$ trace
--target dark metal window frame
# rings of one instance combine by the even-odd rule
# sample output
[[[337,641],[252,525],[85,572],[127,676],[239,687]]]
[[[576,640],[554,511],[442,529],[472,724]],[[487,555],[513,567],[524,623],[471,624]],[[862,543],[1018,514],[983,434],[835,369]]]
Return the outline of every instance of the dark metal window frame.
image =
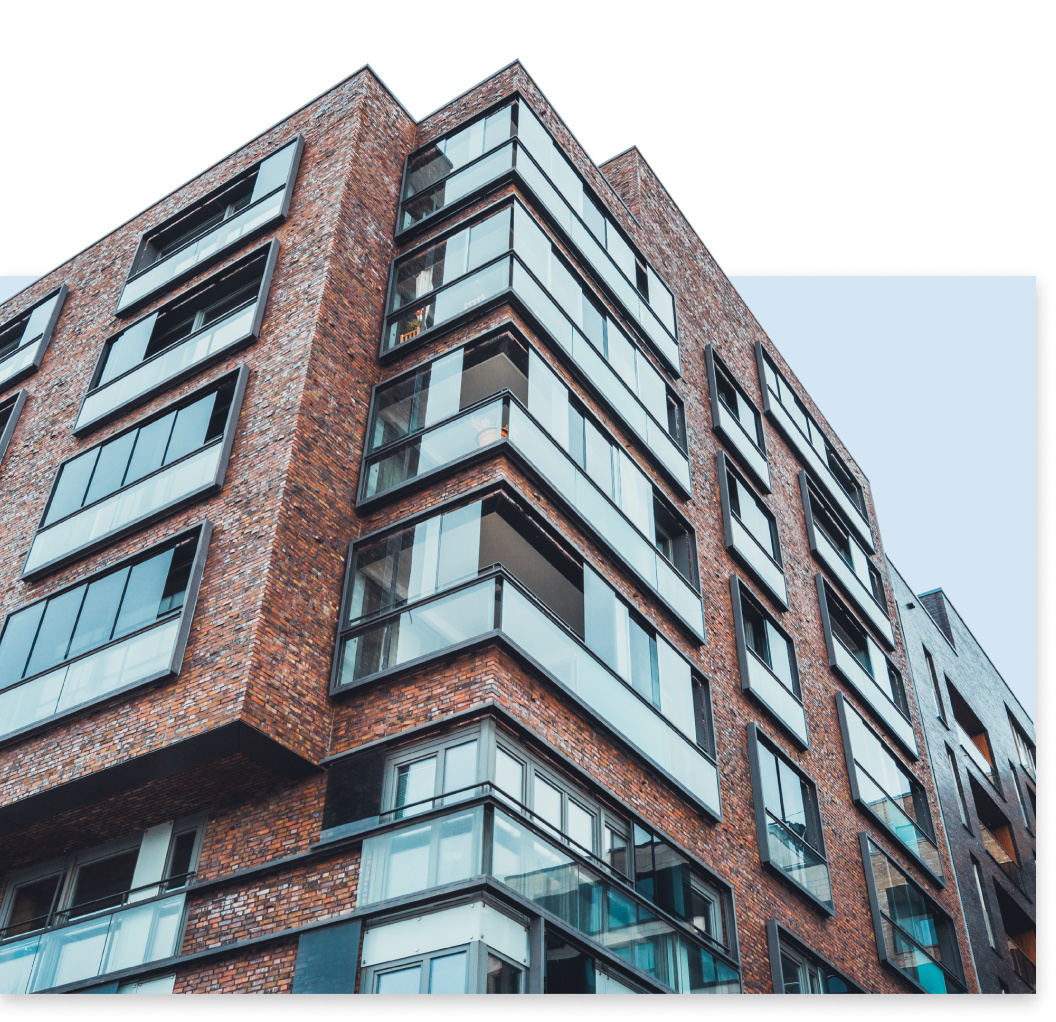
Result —
[[[264,254],[265,263],[256,298],[256,311],[251,325],[245,337],[179,372],[160,381],[148,390],[115,408],[109,413],[73,429],[74,435],[83,436],[141,406],[157,396],[254,343],[258,340],[280,247],[277,239],[273,239],[220,268],[196,285],[174,296],[156,309],[126,325],[123,330],[109,336],[102,344],[91,377],[73,422],[78,422],[86,400],[93,394],[106,388],[98,385],[112,342],[146,318],[162,312],[216,285],[219,279],[238,271],[245,265]],[[109,386],[163,356],[174,348],[191,340],[200,333],[215,328],[215,323],[190,334],[139,363],[109,382]],[[236,315],[238,309],[228,315]]]
[[[896,858],[874,838],[866,832],[860,832],[859,840],[870,908],[874,926],[874,935],[880,962],[910,984],[917,992],[928,993],[925,989],[889,958],[881,921],[886,917],[905,940],[914,947],[920,947],[919,943],[896,922],[881,911],[876,883],[872,868],[869,848],[870,844],[887,858],[891,865],[924,900],[929,910],[947,924],[952,938],[951,944],[956,950],[959,975],[955,974],[931,956],[927,955],[964,993],[968,992],[964,975],[955,921],[899,864]]]
[[[743,527],[760,551],[785,578],[785,573],[781,552],[780,534],[776,517],[740,471],[731,464],[728,452],[720,449],[716,454],[716,460],[722,516],[724,543],[728,553],[750,574],[752,578],[776,604],[779,610],[789,610],[787,597],[776,591],[737,548],[732,525],[733,512],[730,498],[728,474],[732,474],[756,500],[764,515],[770,523],[777,548],[776,556],[765,548],[742,521]]]
[[[762,426],[763,418],[756,403],[748,396],[745,390],[729,368],[716,352],[712,343],[705,346],[705,353],[708,393],[712,427],[715,433],[726,442],[729,452],[743,469],[750,474],[755,484],[766,493],[772,492],[772,488],[768,480],[761,478],[750,463],[741,454],[734,439],[726,437],[726,431],[721,422],[719,409],[718,376],[720,372],[724,375],[755,415],[758,426],[759,441],[750,436],[739,420],[734,417],[745,438],[768,465],[768,457],[765,441],[765,431]]]
[[[4,618],[4,626],[12,614],[91,582],[100,576],[147,559],[197,533],[197,544],[189,575],[183,603],[173,617],[178,617],[179,625],[172,657],[168,667],[106,694],[102,699],[89,700],[37,721],[0,739],[0,748],[16,743],[33,734],[51,727],[53,723],[92,707],[103,706],[134,690],[177,676],[182,666],[213,529],[212,522],[204,520],[93,574],[84,577],[46,596],[16,608]],[[69,665],[156,627],[159,622],[154,621],[140,629],[82,653],[76,657],[19,680],[15,685],[7,686],[6,691],[26,684],[60,667]]]
[[[820,911],[826,917],[836,916],[835,907],[822,902],[771,861],[770,856],[764,791],[758,750],[760,745],[787,765],[811,791],[811,804],[807,809],[817,823],[818,847],[796,834],[796,840],[806,845],[822,859],[830,873],[824,838],[824,829],[816,783],[754,722],[746,724],[747,742],[757,841],[761,863],[814,908]],[[783,826],[783,821],[777,821]]]
[[[69,290],[68,286],[64,283],[57,288],[51,289],[45,296],[14,315],[0,322],[0,326],[5,327],[15,320],[32,314],[35,309],[58,296],[53,312],[49,318],[42,335],[39,339],[31,342],[37,344],[37,351],[32,361],[21,370],[0,382],[0,393],[16,385],[39,370],[44,356],[62,312]],[[28,345],[22,344],[0,360],[0,368],[8,358],[14,357]]]
[[[65,465],[104,444],[141,429],[177,410],[190,404],[233,379],[235,384],[222,437],[189,453],[182,458],[158,469],[73,511],[48,525],[49,529],[126,490],[166,471],[209,447],[221,446],[221,452],[216,472],[207,484],[162,508],[139,516],[115,532],[108,533],[28,572],[24,565],[20,578],[28,580],[35,580],[94,552],[112,545],[121,539],[218,492],[222,488],[234,443],[240,413],[250,373],[248,366],[243,365],[201,386],[196,390],[94,445],[86,448],[63,460],[55,471],[49,493],[33,536],[42,532],[61,472]]]
[[[28,391],[21,388],[8,398],[0,402],[0,412],[8,411],[8,418],[0,430],[0,466],[2,464],[5,453],[13,437],[21,413],[27,401]]]
[[[847,977],[845,973],[808,946],[788,928],[775,919],[769,919],[766,923],[767,943],[774,993],[781,994],[785,992],[781,956],[782,950],[789,950],[799,957],[809,960],[813,959],[826,970],[834,974],[848,986],[847,993],[862,994],[867,992]]]
[[[797,735],[773,708],[751,688],[748,661],[748,657],[753,657],[768,671],[773,675],[775,680],[785,691],[789,691],[773,670],[753,651],[748,648],[742,616],[742,592],[747,594],[748,601],[754,603],[763,615],[769,618],[774,627],[787,641],[792,652],[790,667],[795,689],[788,694],[805,710],[794,640],[766,608],[766,604],[749,588],[745,581],[736,574],[731,574],[730,579],[731,600],[739,669],[742,690],[764,708],[786,736],[790,737],[799,748],[806,749],[810,743]]]
[[[852,801],[860,811],[882,830],[922,871],[928,879],[944,890],[947,886],[945,878],[934,873],[897,835],[879,815],[873,811],[862,796],[858,783],[857,770],[866,768],[858,766],[847,719],[847,712],[856,712],[865,727],[910,778],[914,788],[914,804],[926,806],[927,812],[923,821],[914,821],[920,834],[933,845],[941,859],[941,848],[932,815],[932,807],[925,787],[908,766],[901,762],[894,750],[853,705],[842,692],[835,695],[841,736],[850,786]],[[883,790],[878,780],[873,781]]]
[[[153,238],[198,208],[207,204],[258,170],[261,164],[290,145],[296,146],[286,182],[283,186],[284,200],[278,213],[265,223],[218,250],[209,257],[181,272],[158,287],[114,314],[119,317],[126,316],[154,298],[160,290],[170,290],[191,277],[196,276],[208,266],[213,265],[227,254],[281,222],[287,217],[305,144],[304,136],[297,134],[275,146],[245,169],[232,176],[205,194],[195,199],[175,213],[141,233],[123,288],[131,281],[150,271],[165,260],[160,260],[147,266],[142,265],[144,255]],[[278,192],[278,187],[243,210],[239,214],[266,200]],[[199,238],[194,238],[165,258],[170,258],[178,252],[196,243]]]
[[[412,239],[459,212],[486,195],[513,180],[533,198],[539,199],[517,169],[516,158],[512,165],[460,198],[405,228],[399,227],[405,204],[426,189],[422,189],[413,196],[404,196],[409,164],[418,154],[509,105],[515,107],[511,114],[511,123],[516,124],[516,104],[521,101],[527,105],[556,149],[568,159],[574,173],[606,221],[606,231],[611,224],[634,255],[636,262],[650,269],[672,297],[675,330],[671,337],[678,345],[680,338],[678,310],[673,291],[662,276],[608,210],[608,204],[583,176],[521,90],[516,88],[468,120],[464,121],[406,155],[401,180],[399,207],[393,237],[399,244]],[[433,188],[507,146],[520,146],[567,205],[568,200],[554,181],[537,163],[515,131],[501,143],[434,181],[428,188]],[[617,269],[635,292],[640,294],[636,281],[629,279],[601,241],[574,208],[570,207],[572,213],[612,260]],[[548,223],[561,233],[563,239],[586,261],[575,242],[548,212],[540,211]],[[598,284],[613,301],[623,305],[601,279]],[[650,303],[648,304],[664,330],[670,333]]]

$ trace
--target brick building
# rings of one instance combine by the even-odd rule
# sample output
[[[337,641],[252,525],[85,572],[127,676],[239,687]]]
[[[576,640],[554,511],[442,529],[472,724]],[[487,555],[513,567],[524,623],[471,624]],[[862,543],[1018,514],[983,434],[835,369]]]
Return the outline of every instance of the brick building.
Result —
[[[978,990],[918,711],[868,481],[636,149],[595,166],[518,62],[417,123],[368,68],[356,73],[11,299],[0,310],[0,918],[2,991],[908,991]]]
[[[1036,756],[1034,724],[942,589],[915,595],[890,560],[888,567],[918,701],[945,829],[948,837],[980,989],[984,993],[1033,992],[1036,986]]]

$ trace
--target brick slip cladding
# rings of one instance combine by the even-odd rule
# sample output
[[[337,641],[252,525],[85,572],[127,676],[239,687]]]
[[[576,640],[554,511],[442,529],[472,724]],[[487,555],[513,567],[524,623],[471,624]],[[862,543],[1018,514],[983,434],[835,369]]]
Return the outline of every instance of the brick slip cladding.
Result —
[[[25,495],[0,507],[0,610],[6,613],[207,516],[217,524],[181,678],[96,709],[0,752],[0,803],[11,801],[239,718],[312,760],[495,700],[604,786],[708,863],[734,886],[745,990],[771,990],[764,922],[774,916],[869,990],[902,992],[907,986],[878,964],[856,834],[876,829],[851,806],[834,700],[841,687],[827,663],[794,456],[768,423],[766,428],[774,490],[766,502],[778,519],[792,610],[779,616],[795,640],[812,743],[806,754],[792,749],[769,719],[741,694],[728,584],[736,567],[724,547],[702,349],[710,341],[755,401],[760,402],[753,346],[761,338],[793,382],[792,375],[636,149],[599,168],[592,163],[519,64],[512,65],[416,126],[368,70],[354,76],[41,281],[0,314],[7,319],[65,279],[72,289],[41,370],[25,384],[31,395],[0,473],[4,492]],[[509,319],[532,331],[505,307],[379,364],[377,355],[403,155],[516,89],[524,94],[603,202],[674,290],[682,340],[683,379],[674,384],[685,402],[694,486],[692,501],[675,501],[695,527],[709,643],[698,647],[604,548],[592,543],[532,477],[502,456],[458,469],[356,515],[353,508],[371,386],[402,368]],[[326,695],[347,542],[487,482],[507,478],[711,679],[724,814],[722,825],[707,824],[687,801],[555,689],[496,646],[479,648],[329,700]],[[169,216],[299,131],[307,142],[288,221],[274,233],[282,247],[259,343],[149,404],[151,410],[243,361],[253,368],[224,492],[31,586],[16,579],[58,461],[129,423],[140,411],[80,442],[68,432],[104,338],[122,327],[111,313],[141,231]],[[305,849],[319,833],[323,777],[290,784],[248,764],[253,783],[233,784],[227,799],[203,772],[73,811],[20,836],[11,862],[39,861],[67,847],[84,820],[86,845],[195,809],[209,809],[201,875],[214,877]],[[752,719],[818,784],[837,915],[826,920],[759,866],[745,734]],[[358,853],[322,859],[195,896],[185,949],[213,946],[347,910],[353,898]],[[296,939],[180,968],[176,990],[289,989]],[[670,498],[671,490],[615,417],[586,396],[586,403]],[[937,890],[907,863],[907,868],[953,916],[959,915],[954,892]],[[913,768],[936,807],[926,756]],[[867,491],[868,484],[832,431],[828,433]],[[563,368],[561,377],[582,395],[576,373]],[[823,427],[826,421],[801,388],[800,394]],[[893,658],[908,677],[901,644]],[[974,984],[962,932],[962,958]]]

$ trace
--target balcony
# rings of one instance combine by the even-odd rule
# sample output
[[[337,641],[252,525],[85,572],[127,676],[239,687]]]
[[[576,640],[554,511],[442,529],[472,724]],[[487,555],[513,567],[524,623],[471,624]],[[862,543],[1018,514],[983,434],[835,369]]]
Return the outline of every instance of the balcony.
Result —
[[[995,779],[993,767],[989,759],[981,752],[960,722],[954,719],[954,729],[962,748],[982,774],[991,784],[995,784]]]
[[[394,286],[390,290],[390,313],[382,346],[383,355],[473,311],[487,307],[512,294],[627,427],[636,434],[664,472],[688,496],[692,491],[687,454],[672,437],[668,391],[662,378],[611,318],[602,318],[567,270],[563,270],[566,286],[560,300],[549,292],[529,265],[548,257],[551,243],[520,203],[515,202],[512,254],[504,254],[458,278],[446,280],[432,288],[430,273],[415,289],[415,297],[401,300]],[[508,206],[489,218],[508,216]],[[413,253],[398,262],[396,267],[416,257]],[[584,315],[584,301],[591,311]]]
[[[1009,938],[1007,942],[1008,951],[1016,974],[1035,990],[1037,986],[1036,977],[1036,964]]]
[[[458,809],[365,837],[357,909],[479,877],[490,877],[541,910],[674,993],[740,993],[737,970],[721,958],[725,950],[697,930],[675,919],[616,878],[603,861],[573,843],[560,844],[528,817],[533,815],[492,785],[484,783],[462,797],[479,800],[478,791],[489,790],[483,804]],[[524,812],[516,817],[507,809],[511,804]]]
[[[768,860],[770,865],[785,875],[793,883],[804,890],[825,909],[831,913],[833,906],[829,869],[826,859],[816,851],[771,812],[766,810],[766,825]]]
[[[980,837],[983,845],[1002,871],[1015,886],[1025,893],[1021,871],[1018,862],[1007,850],[991,830],[980,819],[979,824]]]
[[[923,993],[932,994],[966,993],[964,985],[934,958],[938,949],[926,947],[915,940],[885,913],[881,912],[881,926],[887,961],[913,981]]]
[[[33,935],[0,942],[0,994],[23,994],[40,992],[68,984],[87,981],[116,971],[143,966],[178,954],[183,930],[185,893],[140,900],[158,890],[154,887],[124,895],[131,902],[116,910],[92,914]]]
[[[745,646],[745,658],[742,662],[742,688],[753,695],[783,723],[804,748],[808,746],[808,736],[805,709],[801,700],[750,647]],[[746,667],[747,676],[743,675]]]
[[[717,765],[699,748],[688,666],[666,643],[658,643],[660,659],[660,712],[581,643],[559,620],[537,603],[519,583],[500,569],[488,576],[363,625],[345,639],[338,653],[342,668],[335,692],[372,678],[493,637],[507,641],[676,784],[711,815],[721,817]]]
[[[778,375],[763,352],[760,344],[756,346],[763,386],[764,411],[780,430],[811,474],[824,488],[828,497],[835,502],[867,551],[875,552],[871,529],[865,512],[851,497],[837,479],[829,465],[825,440],[811,420],[805,419],[802,412],[796,407],[791,389]]]
[[[361,490],[363,500],[487,450],[491,452],[507,449],[521,459],[557,493],[587,528],[597,534],[613,553],[629,567],[700,640],[704,639],[703,609],[699,592],[672,566],[638,524],[634,524],[544,430],[513,395],[506,396],[469,409],[375,455],[365,462]]]
[[[0,390],[14,384],[38,369],[62,308],[68,289],[66,285],[62,285],[56,292],[8,324],[0,324]]]
[[[197,271],[202,265],[215,260],[256,233],[284,219],[288,210],[303,143],[299,137],[260,163],[247,206],[215,227],[143,269],[131,273],[124,286],[115,312],[119,315],[128,312],[158,291]]]
[[[453,169],[442,178],[426,173],[428,184],[416,189],[414,183],[413,156],[405,179],[398,223],[402,232],[453,206],[506,175],[513,174],[531,192],[576,251],[647,338],[655,350],[676,375],[681,371],[672,295],[650,266],[646,267],[647,291],[656,300],[647,300],[638,289],[636,257],[609,218],[605,216],[586,193],[581,180],[524,101],[516,103],[516,120],[510,118],[510,108],[489,116],[486,130],[480,130],[479,155],[469,163],[456,163],[437,154],[436,162]],[[492,119],[504,116],[501,130],[496,130]]]

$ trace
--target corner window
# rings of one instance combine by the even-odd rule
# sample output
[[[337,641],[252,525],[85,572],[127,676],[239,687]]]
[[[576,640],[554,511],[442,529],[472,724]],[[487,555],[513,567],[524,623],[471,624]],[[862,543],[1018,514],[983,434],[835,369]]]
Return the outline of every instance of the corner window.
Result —
[[[19,382],[38,370],[62,309],[68,290],[64,283],[59,289],[10,320],[0,322],[0,391]]]
[[[23,568],[23,577],[32,577],[107,543],[196,498],[217,490],[222,484],[234,435],[234,428],[249,372],[244,368],[192,394],[138,424],[64,462],[58,470],[46,508]]]
[[[5,401],[0,401],[0,463],[1,465],[8,446],[14,434],[18,419],[27,399],[27,394],[26,390],[20,390]]]
[[[944,876],[925,788],[901,762],[840,692],[837,701],[853,801],[907,851],[936,882],[944,884]]]
[[[906,979],[918,993],[967,993],[954,922],[951,917],[911,879],[877,843],[863,833],[860,838],[878,951],[881,962]]]
[[[775,871],[798,891],[806,894],[812,904],[833,915],[833,902],[816,787],[779,749],[766,738],[755,724],[748,724],[748,741],[758,839],[761,861]]]
[[[107,422],[255,340],[260,329],[268,289],[278,253],[278,243],[274,241],[169,302],[106,341],[77,418],[74,432],[82,434]]]
[[[0,635],[0,719],[3,723],[2,738],[136,685],[178,673],[212,527],[205,523],[108,570],[10,614]]]
[[[807,729],[794,648],[792,639],[737,576],[731,576],[730,587],[742,688],[760,702],[801,746],[806,748],[808,744]]]
[[[860,994],[865,992],[828,962],[794,937],[791,932],[775,920],[768,920],[766,927],[774,992],[789,994]]]
[[[141,305],[156,293],[197,272],[202,266],[215,261],[262,230],[285,219],[303,146],[300,136],[180,212],[144,234],[116,310],[119,316]]]

